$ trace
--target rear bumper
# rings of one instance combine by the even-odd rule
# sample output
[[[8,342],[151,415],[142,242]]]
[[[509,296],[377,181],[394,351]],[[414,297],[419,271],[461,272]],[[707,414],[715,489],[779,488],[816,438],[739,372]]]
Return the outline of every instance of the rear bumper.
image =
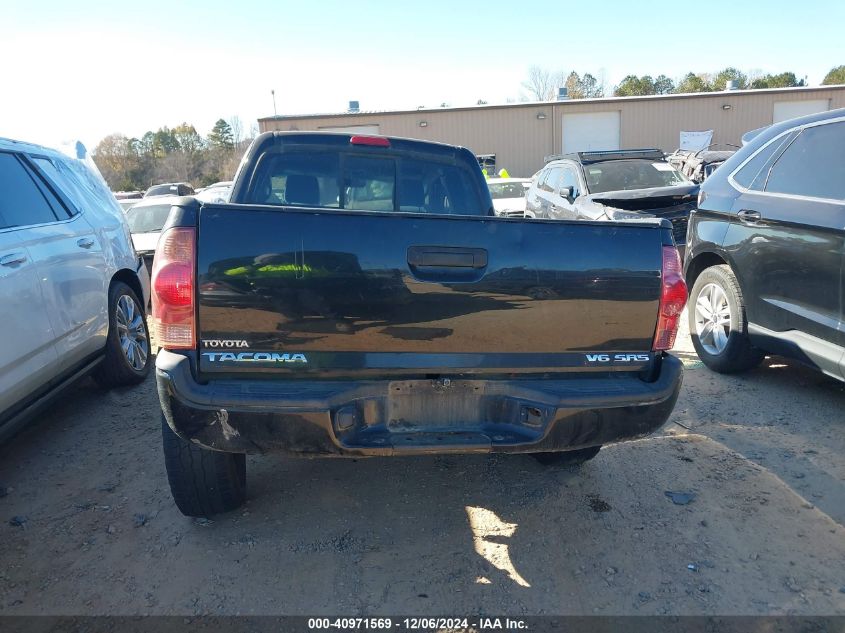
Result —
[[[162,409],[169,425],[180,436],[210,449],[242,453],[283,452],[304,455],[345,456],[391,455],[429,453],[518,452],[564,451],[640,438],[662,427],[674,407],[682,382],[682,363],[668,354],[662,360],[657,380],[646,383],[632,374],[595,378],[497,380],[409,381],[266,381],[218,380],[199,385],[193,378],[188,357],[161,350],[157,358],[157,383]]]

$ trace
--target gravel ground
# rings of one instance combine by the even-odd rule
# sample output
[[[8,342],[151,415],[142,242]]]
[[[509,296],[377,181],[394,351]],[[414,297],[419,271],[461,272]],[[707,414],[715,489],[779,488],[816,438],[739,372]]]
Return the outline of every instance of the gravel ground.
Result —
[[[547,469],[525,456],[426,457],[360,460],[307,460],[276,457],[249,458],[250,500],[244,508],[211,522],[182,518],[171,501],[162,459],[157,399],[152,378],[138,388],[104,393],[88,380],[68,392],[57,405],[0,450],[0,614],[215,614],[615,614],[845,614],[845,385],[776,357],[743,376],[719,376],[702,367],[682,333],[676,350],[687,366],[684,388],[671,422],[651,439],[604,448],[596,459],[579,469]]]

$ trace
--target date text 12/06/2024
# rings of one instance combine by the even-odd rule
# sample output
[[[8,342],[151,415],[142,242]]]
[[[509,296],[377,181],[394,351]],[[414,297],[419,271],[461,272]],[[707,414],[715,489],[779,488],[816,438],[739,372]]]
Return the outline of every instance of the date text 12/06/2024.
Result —
[[[406,618],[308,618],[308,630],[383,630],[430,631],[446,630],[454,632],[464,632],[495,630],[525,630],[529,628],[525,620],[505,617],[483,617],[473,618],[459,617],[455,618],[441,617],[410,617]]]

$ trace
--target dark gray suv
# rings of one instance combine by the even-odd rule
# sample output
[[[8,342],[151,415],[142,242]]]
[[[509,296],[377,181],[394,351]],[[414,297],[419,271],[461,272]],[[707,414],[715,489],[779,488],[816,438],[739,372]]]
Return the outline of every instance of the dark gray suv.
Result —
[[[840,380],[845,379],[845,320],[843,316],[845,243],[845,109],[794,119],[746,135],[744,147],[728,160],[702,185],[697,208],[690,217],[685,273],[690,292],[689,323],[693,344],[703,362],[716,372],[737,372],[756,366],[768,352],[795,358]]]

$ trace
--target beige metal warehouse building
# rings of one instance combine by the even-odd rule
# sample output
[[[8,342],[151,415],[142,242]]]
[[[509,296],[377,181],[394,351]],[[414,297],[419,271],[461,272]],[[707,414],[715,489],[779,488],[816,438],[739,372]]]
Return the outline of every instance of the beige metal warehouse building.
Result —
[[[713,130],[713,143],[739,144],[744,132],[796,116],[845,107],[845,85],[835,86],[733,91],[637,97],[620,97],[396,111],[286,116],[276,116],[259,119],[260,130],[310,130],[347,131],[416,138],[463,145],[479,155],[494,155],[497,169],[504,167],[514,176],[529,176],[542,166],[545,156],[570,151],[656,147],[668,152],[678,148],[681,131]]]

